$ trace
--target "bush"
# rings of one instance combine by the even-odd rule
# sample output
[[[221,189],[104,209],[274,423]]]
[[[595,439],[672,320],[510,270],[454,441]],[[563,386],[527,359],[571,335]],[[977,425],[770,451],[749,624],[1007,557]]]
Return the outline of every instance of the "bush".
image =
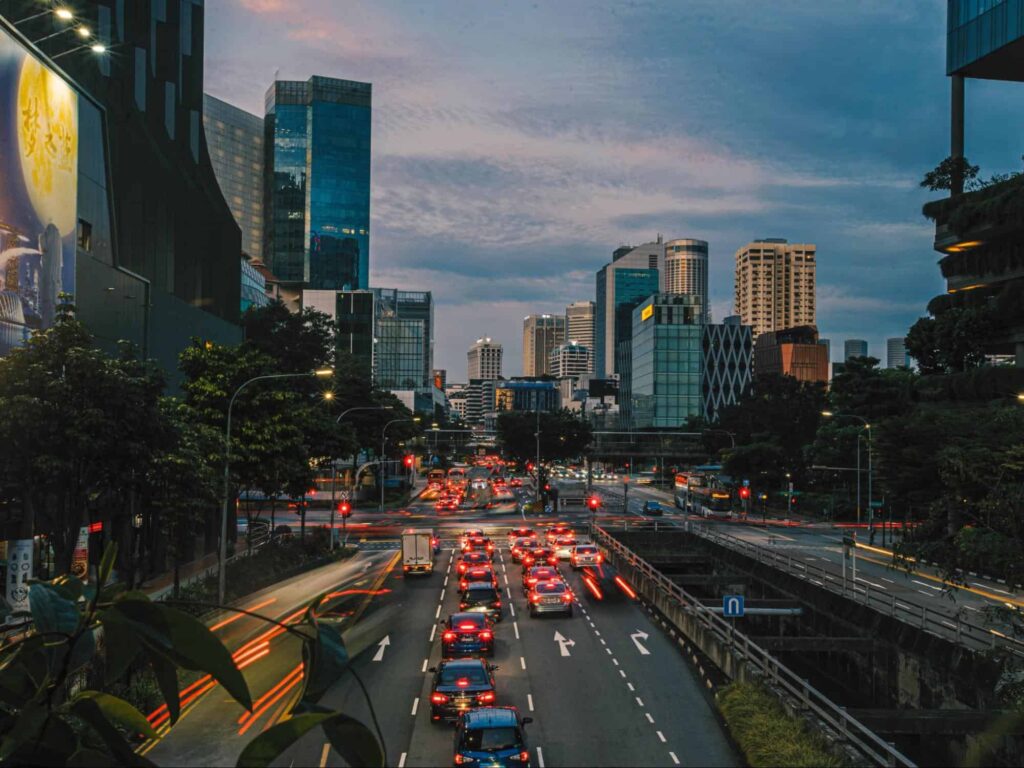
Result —
[[[789,715],[775,696],[760,684],[736,682],[722,689],[717,696],[717,704],[748,764],[753,768],[764,766],[843,766],[847,763],[832,750],[824,737],[811,731],[803,720]]]

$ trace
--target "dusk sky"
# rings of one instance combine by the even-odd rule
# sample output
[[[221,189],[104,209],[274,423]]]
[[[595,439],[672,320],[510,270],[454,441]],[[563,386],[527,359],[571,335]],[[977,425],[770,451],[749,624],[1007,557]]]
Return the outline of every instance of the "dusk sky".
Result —
[[[712,314],[716,322],[732,312],[734,251],[752,239],[775,236],[818,245],[818,326],[837,360],[845,338],[868,338],[871,354],[884,359],[884,338],[903,334],[944,286],[931,245],[933,229],[919,211],[924,201],[941,195],[918,188],[921,175],[949,153],[949,82],[945,75],[945,1],[941,0],[674,0],[670,2],[571,0],[539,2],[347,0],[222,0],[207,4],[206,91],[261,116],[265,91],[273,78],[304,80],[314,74],[371,82],[374,90],[370,285],[432,291],[435,299],[435,367],[449,369],[449,382],[466,380],[466,348],[481,335],[505,344],[505,376],[521,373],[522,316],[531,313],[562,313],[569,302],[594,298],[595,274],[620,244],[688,236],[710,241]],[[967,82],[967,155],[985,175],[1020,169],[1024,90],[1012,83]]]

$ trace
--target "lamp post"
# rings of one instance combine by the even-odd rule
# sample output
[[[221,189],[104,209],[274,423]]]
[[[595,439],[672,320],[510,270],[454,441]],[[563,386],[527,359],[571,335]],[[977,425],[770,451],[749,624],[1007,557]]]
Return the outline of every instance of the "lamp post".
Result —
[[[386,432],[389,426],[396,423],[411,422],[418,423],[421,417],[415,416],[411,418],[401,418],[392,420],[386,423],[382,430],[382,440],[380,460],[381,460],[380,473],[380,513],[384,512],[384,485],[386,466],[385,454],[386,436]]]
[[[334,551],[334,525],[336,506],[336,488],[337,470],[336,459],[333,459],[332,465],[331,501],[330,522],[330,551]],[[336,418],[336,424],[340,424],[343,417],[352,412],[361,411],[392,410],[389,406],[357,406],[346,409]]]
[[[706,433],[720,433],[725,434],[730,437],[731,442],[731,446],[734,450],[736,446],[735,437],[735,433],[722,429],[714,428],[716,429],[707,429],[703,431]]]
[[[868,480],[867,498],[869,507],[868,514],[868,525],[869,539],[873,544],[873,512],[872,501],[873,497],[872,446],[871,424],[863,417],[853,414],[842,414],[829,411],[822,411],[821,415],[827,418],[838,417],[844,417],[855,419],[863,423],[867,434]],[[858,441],[858,523],[860,512],[860,450]]]
[[[61,57],[87,49],[99,55],[104,53],[108,50],[107,46],[101,43],[92,43],[84,45],[78,46],[50,57],[51,61],[61,58]]]
[[[258,381],[276,379],[316,377],[326,377],[334,375],[333,369],[321,369],[316,371],[304,373],[268,374],[254,377],[242,383],[235,391],[230,399],[226,421],[225,446],[225,455],[223,477],[223,499],[221,521],[219,556],[218,595],[218,602],[223,605],[225,597],[227,524],[230,495],[229,469],[230,465],[231,437],[231,420],[234,403],[239,393],[250,384]]]

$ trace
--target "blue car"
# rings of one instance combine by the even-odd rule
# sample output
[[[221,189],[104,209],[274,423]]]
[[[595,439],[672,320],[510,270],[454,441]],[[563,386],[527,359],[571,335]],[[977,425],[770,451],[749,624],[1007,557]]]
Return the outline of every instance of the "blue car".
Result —
[[[461,656],[494,656],[494,635],[492,626],[484,613],[457,613],[451,615],[442,625],[442,658],[451,658]]]
[[[457,766],[465,765],[510,768],[530,765],[530,754],[526,738],[524,726],[533,720],[529,717],[520,717],[517,707],[505,706],[501,707],[483,707],[463,713],[459,718],[456,729],[453,764]]]

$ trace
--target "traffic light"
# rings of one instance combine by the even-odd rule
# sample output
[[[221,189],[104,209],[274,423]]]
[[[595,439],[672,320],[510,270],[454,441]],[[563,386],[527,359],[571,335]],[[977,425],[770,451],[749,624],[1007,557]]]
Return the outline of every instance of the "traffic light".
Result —
[[[601,499],[597,496],[591,496],[588,500],[588,505],[591,510],[595,511],[599,508],[601,504]]]
[[[750,498],[750,491],[749,487],[744,486],[739,489],[739,496],[741,500],[746,500]]]
[[[351,504],[347,501],[343,501],[338,504],[337,511],[344,519],[350,516],[352,512]]]
[[[403,463],[406,468],[411,469],[414,467],[415,457],[412,455],[406,455],[403,460]]]

